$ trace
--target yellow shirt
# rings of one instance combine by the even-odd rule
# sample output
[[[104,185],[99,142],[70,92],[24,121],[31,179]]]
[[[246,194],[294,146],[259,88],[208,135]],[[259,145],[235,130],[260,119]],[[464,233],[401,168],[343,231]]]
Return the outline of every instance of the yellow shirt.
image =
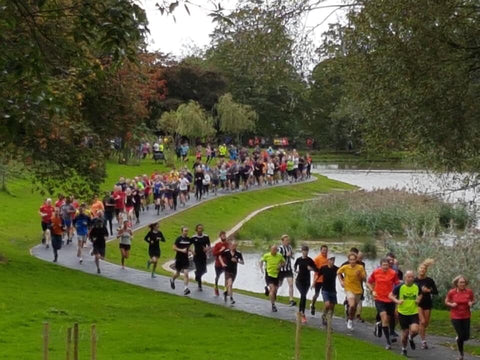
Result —
[[[349,264],[345,265],[341,266],[337,272],[337,274],[344,274],[344,287],[345,291],[353,292],[351,293],[356,294],[362,294],[363,291],[362,286],[363,279],[367,278],[365,270],[362,265],[357,264],[353,267]],[[357,271],[359,274],[358,276]]]

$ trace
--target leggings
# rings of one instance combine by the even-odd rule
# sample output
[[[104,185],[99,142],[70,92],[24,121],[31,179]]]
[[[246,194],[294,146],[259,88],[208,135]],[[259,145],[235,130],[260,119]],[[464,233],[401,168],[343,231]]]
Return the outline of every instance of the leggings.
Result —
[[[203,183],[199,182],[196,182],[196,190],[195,195],[196,199],[200,199],[202,198],[203,188]]]
[[[454,328],[458,336],[457,339],[457,343],[459,352],[463,357],[464,351],[464,342],[468,340],[469,340],[470,334],[470,318],[466,319],[452,319],[451,321]]]
[[[296,286],[300,293],[299,312],[303,314],[304,314],[306,305],[307,295],[310,286],[309,282],[304,282],[296,281]]]

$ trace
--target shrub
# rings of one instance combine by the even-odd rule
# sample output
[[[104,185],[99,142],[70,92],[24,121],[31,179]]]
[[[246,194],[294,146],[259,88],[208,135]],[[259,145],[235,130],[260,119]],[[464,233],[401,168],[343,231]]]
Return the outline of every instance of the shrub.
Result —
[[[368,238],[363,244],[361,250],[367,258],[376,258],[377,256],[377,248],[375,240],[371,238]]]

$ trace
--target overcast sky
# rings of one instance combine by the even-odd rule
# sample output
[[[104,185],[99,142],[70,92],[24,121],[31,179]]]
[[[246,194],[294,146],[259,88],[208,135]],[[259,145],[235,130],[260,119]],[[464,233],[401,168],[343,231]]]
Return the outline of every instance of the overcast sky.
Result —
[[[189,5],[190,16],[183,7],[178,7],[175,12],[176,23],[171,16],[162,16],[160,12],[155,6],[156,0],[143,0],[143,5],[147,13],[150,31],[149,46],[150,50],[158,50],[164,53],[170,53],[176,56],[180,56],[188,54],[187,48],[191,46],[202,48],[210,43],[209,35],[213,30],[215,26],[208,14],[208,4],[206,0],[199,0],[198,4],[205,3],[205,9]],[[320,37],[323,32],[328,29],[328,24],[337,22],[341,17],[342,13],[338,11],[332,14],[332,8],[323,8],[316,11],[310,14],[306,22],[306,26],[313,26],[321,22],[325,22],[315,31],[315,37],[320,44]],[[222,7],[229,9],[234,8],[236,0],[222,0]],[[329,5],[340,4],[342,0],[325,0],[324,4]]]

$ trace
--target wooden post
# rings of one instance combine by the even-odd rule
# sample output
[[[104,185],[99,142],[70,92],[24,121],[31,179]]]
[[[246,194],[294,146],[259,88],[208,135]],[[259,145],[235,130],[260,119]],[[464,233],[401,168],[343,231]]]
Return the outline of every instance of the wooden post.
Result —
[[[331,360],[332,358],[332,323],[333,311],[329,311],[327,314],[327,327],[326,346],[326,354],[325,359],[327,360]]]
[[[46,322],[44,323],[43,332],[43,358],[44,360],[48,360],[48,356],[49,336],[49,326],[48,322]]]
[[[66,347],[66,360],[70,360],[71,358],[71,351],[72,333],[72,328],[68,328],[67,330]]]
[[[298,312],[296,314],[296,327],[295,346],[295,360],[300,360],[300,345],[301,325],[301,314],[302,313]]]
[[[93,324],[91,326],[91,360],[96,360],[96,326],[97,325]]]
[[[74,342],[73,351],[73,360],[78,360],[78,350],[79,336],[79,332],[78,323],[76,323],[74,324],[73,333],[73,338]]]

